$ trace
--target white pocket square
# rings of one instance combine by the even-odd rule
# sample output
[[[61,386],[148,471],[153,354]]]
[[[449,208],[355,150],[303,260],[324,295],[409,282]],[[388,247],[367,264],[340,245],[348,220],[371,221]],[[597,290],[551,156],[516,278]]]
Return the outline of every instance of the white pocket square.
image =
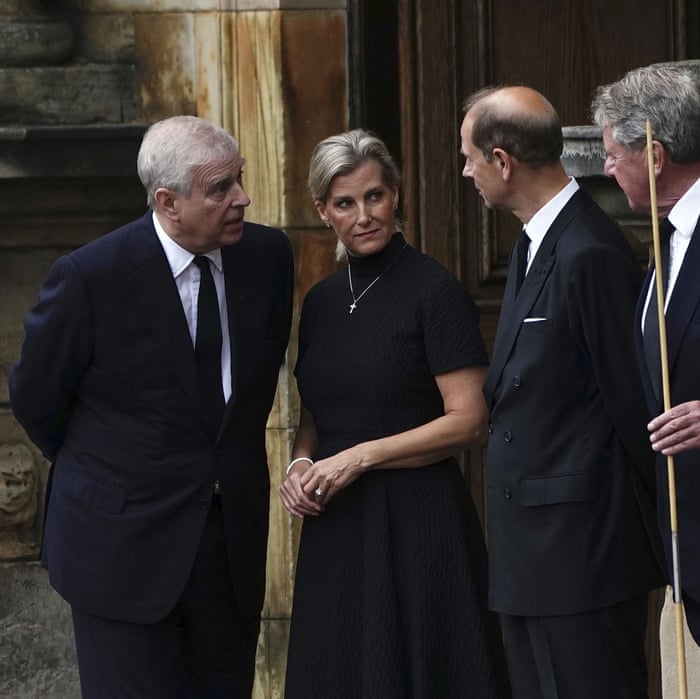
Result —
[[[547,318],[545,317],[528,317],[523,320],[523,323],[529,323],[542,322],[547,320]]]

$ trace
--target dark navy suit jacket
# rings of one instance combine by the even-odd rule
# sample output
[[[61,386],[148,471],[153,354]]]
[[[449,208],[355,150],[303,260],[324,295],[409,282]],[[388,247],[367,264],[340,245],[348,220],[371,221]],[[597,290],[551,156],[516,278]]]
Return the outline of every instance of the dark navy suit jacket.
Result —
[[[241,242],[222,249],[232,353],[232,395],[218,434],[207,424],[198,385],[194,353],[179,295],[149,214],[57,260],[40,291],[39,301],[27,316],[21,357],[10,376],[11,403],[17,419],[51,463],[42,557],[53,586],[72,604],[91,614],[136,623],[154,623],[170,613],[185,585],[200,541],[215,480],[220,480],[228,552],[237,603],[245,615],[257,616],[263,603],[268,522],[269,480],[265,447],[265,428],[290,330],[293,271],[290,244],[281,231],[246,222]]]
[[[488,526],[490,573],[490,605],[499,612],[522,616],[570,615],[589,611],[630,599],[664,583],[653,545],[661,546],[655,526],[653,457],[645,430],[648,417],[634,355],[631,326],[642,274],[622,234],[584,190],[576,191],[546,233],[517,298],[515,294],[515,260],[511,260],[492,360],[483,391],[491,413],[488,452]]]
[[[666,312],[666,330],[668,347],[671,405],[700,399],[700,221],[698,221],[677,279]],[[693,450],[674,456],[678,526],[679,556],[685,607],[689,627],[696,640],[700,644],[700,507],[697,502],[700,491],[700,450]],[[663,401],[654,394],[645,359],[641,329],[641,319],[649,285],[652,278],[653,265],[640,294],[635,321],[636,347],[648,406],[653,416],[663,412]],[[668,490],[667,458],[659,453],[656,464],[659,521],[670,571],[671,559],[671,544]]]

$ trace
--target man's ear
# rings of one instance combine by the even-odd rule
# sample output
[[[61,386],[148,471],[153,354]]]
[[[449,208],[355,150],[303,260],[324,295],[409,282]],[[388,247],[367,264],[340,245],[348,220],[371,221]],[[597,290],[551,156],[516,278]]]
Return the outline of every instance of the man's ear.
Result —
[[[173,191],[164,187],[156,189],[154,196],[158,211],[171,220],[178,220],[179,216],[179,199]]]
[[[492,150],[492,161],[496,164],[500,171],[502,179],[506,181],[511,178],[513,171],[513,157],[508,152],[501,148],[497,147]]]
[[[665,145],[658,140],[653,140],[652,145],[654,161],[654,171],[655,177],[659,177],[665,165],[665,162],[667,158]]]

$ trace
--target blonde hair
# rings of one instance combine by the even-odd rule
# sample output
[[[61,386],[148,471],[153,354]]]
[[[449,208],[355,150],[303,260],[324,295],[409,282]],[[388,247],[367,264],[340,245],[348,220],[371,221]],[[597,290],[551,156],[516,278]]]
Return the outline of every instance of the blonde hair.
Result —
[[[314,201],[325,202],[333,179],[337,176],[351,173],[366,161],[373,160],[379,163],[385,182],[389,187],[398,186],[400,182],[400,173],[384,142],[369,131],[356,129],[329,137],[317,144],[312,154],[309,168],[308,187]]]
[[[326,138],[315,146],[310,161],[308,179],[308,187],[313,200],[325,203],[333,180],[336,176],[349,174],[368,161],[373,160],[379,164],[386,185],[392,187],[400,185],[400,173],[392,157],[383,141],[370,132],[362,129],[355,129]],[[345,246],[338,240],[335,253],[336,260],[342,260],[346,255]],[[397,216],[396,223],[400,229],[400,222]]]

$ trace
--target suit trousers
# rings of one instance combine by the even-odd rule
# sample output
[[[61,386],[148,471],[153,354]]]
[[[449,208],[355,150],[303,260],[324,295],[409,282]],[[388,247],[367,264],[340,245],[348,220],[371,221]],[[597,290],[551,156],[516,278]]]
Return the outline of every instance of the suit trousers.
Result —
[[[632,600],[598,610],[570,616],[524,617],[502,614],[501,618],[513,699],[629,699],[643,699],[648,697],[648,677],[645,650],[648,594]]]
[[[101,618],[82,612],[74,604],[72,611],[82,694],[83,699],[247,699],[251,696],[260,619],[243,617],[235,602],[225,544],[221,508],[212,503],[200,545],[187,586],[173,611],[161,622],[153,624],[136,624]]]

